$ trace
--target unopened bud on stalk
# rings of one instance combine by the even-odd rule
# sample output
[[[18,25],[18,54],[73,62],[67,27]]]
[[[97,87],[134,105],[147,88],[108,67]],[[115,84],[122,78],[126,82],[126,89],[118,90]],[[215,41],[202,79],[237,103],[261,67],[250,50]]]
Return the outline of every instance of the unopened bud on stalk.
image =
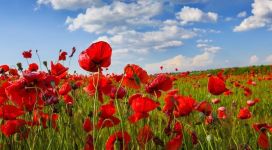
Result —
[[[17,66],[19,71],[23,71],[22,63],[18,62],[20,63],[17,63]]]

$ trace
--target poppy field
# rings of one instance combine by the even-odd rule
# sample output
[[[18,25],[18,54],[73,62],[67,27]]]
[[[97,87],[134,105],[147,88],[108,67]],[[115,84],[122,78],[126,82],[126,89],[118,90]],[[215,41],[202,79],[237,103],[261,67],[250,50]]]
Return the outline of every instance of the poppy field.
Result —
[[[272,66],[256,67],[248,67],[248,71],[243,71],[239,68],[219,69],[212,72],[207,71],[193,72],[178,72],[179,67],[171,73],[165,73],[163,64],[160,68],[162,73],[150,74],[143,68],[136,64],[127,64],[122,74],[106,73],[107,68],[111,66],[112,48],[107,42],[99,41],[82,51],[75,48],[68,52],[60,50],[58,60],[33,62],[32,57],[39,57],[38,51],[23,51],[21,57],[27,61],[28,67],[18,63],[16,69],[6,64],[0,66],[1,79],[0,84],[0,149],[15,150],[23,149],[32,150],[75,150],[79,149],[90,150],[135,150],[179,150],[184,149],[189,150],[196,149],[207,150],[245,150],[272,149]],[[75,73],[69,73],[69,68],[62,63],[69,60],[79,51],[78,64],[88,75],[82,75]],[[46,69],[40,70],[41,66]]]

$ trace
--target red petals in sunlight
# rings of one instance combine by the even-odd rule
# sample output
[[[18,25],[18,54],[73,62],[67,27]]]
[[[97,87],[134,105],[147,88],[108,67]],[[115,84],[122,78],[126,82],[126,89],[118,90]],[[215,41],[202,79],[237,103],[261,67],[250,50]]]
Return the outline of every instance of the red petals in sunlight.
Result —
[[[29,65],[28,71],[29,70],[31,72],[33,72],[38,71],[39,67],[36,63],[32,63],[30,64]]]
[[[9,71],[9,69],[10,69],[8,65],[1,65],[0,68],[0,73],[4,73]]]
[[[174,112],[175,117],[184,116],[186,116],[190,114],[193,110],[196,104],[196,102],[193,98],[189,97],[182,96],[178,96],[177,99],[178,105],[177,103],[177,108]]]
[[[89,132],[92,130],[93,130],[93,125],[91,121],[90,117],[86,117],[84,121],[83,126],[84,131],[88,133]]]
[[[3,118],[5,120],[13,120],[17,118],[19,116],[23,115],[24,113],[24,111],[14,106],[10,105],[2,105],[4,106],[0,106],[0,118]]]
[[[224,107],[219,107],[217,111],[217,117],[220,119],[226,119],[227,117],[226,112],[226,108]]]
[[[166,150],[179,150],[180,149],[182,145],[183,135],[182,134],[178,134],[178,135],[174,137],[168,142],[166,146]]]
[[[241,108],[237,117],[240,119],[247,119],[251,118],[252,115],[251,114],[250,110],[246,107],[242,108]]]
[[[119,131],[115,133],[109,137],[106,143],[106,145],[105,149],[108,150],[114,150],[114,145],[117,140],[120,148],[120,150],[129,150],[128,145],[131,140],[131,138],[129,134],[125,131],[123,132]]]
[[[98,72],[98,70],[102,71],[101,67],[109,67],[111,63],[111,59],[112,51],[111,47],[108,43],[103,41],[99,41],[99,42],[94,43],[89,47],[86,50],[82,51],[80,55],[79,56],[78,62],[81,68],[82,68],[87,71],[94,72]]]
[[[148,74],[147,73],[147,72],[137,65],[133,64],[128,64],[124,69],[125,75],[123,81],[123,85],[127,87],[135,89],[139,89],[141,85],[141,83],[146,84],[149,78]]]
[[[144,118],[146,118],[150,115],[147,113],[153,110],[159,106],[159,103],[154,101],[148,97],[138,96],[131,100],[131,107],[134,112],[134,114],[133,114],[128,118],[131,123],[135,123],[141,119]]]
[[[23,57],[27,59],[32,57],[32,50],[28,50],[30,51],[25,51],[22,53]]]
[[[59,63],[55,64],[51,61],[51,74],[58,77],[60,79],[64,78],[67,74],[68,68],[64,67],[63,65]]]
[[[269,139],[267,134],[265,133],[260,133],[258,139],[258,141],[257,142],[259,147],[263,149],[269,149],[270,147]]]
[[[59,94],[62,95],[67,95],[72,89],[72,88],[69,82],[65,82],[61,87],[59,90]]]
[[[57,60],[61,61],[61,60],[65,61],[66,59],[67,52],[63,51],[61,51],[59,55],[59,59]]]
[[[221,77],[215,76],[211,76],[209,77],[208,86],[208,90],[211,94],[216,95],[220,95],[225,92],[227,91],[227,89],[225,85],[225,81],[220,78]]]
[[[199,103],[195,108],[196,110],[203,113],[204,115],[209,116],[210,115],[212,111],[212,107],[211,104],[206,101],[203,101]]]
[[[97,89],[98,95],[98,100],[101,102],[103,102],[103,94],[109,96],[111,92],[112,87],[111,83],[112,84],[111,80],[110,80],[104,76],[102,75],[95,74],[89,77],[90,80],[89,83],[86,87],[83,88],[85,92],[87,92],[90,96],[94,96]]]
[[[116,111],[113,101],[110,101],[109,104],[102,105],[100,108],[99,119],[97,124],[97,128],[100,129],[106,127],[111,127],[116,125],[120,123],[120,120],[116,117],[112,116],[114,115]]]
[[[154,95],[158,97],[162,96],[161,95],[161,91],[167,91],[171,89],[173,85],[171,84],[173,84],[171,78],[164,74],[159,74],[152,82],[146,85],[146,92]]]
[[[7,137],[8,137],[14,134],[19,132],[23,132],[23,129],[21,129],[25,126],[26,122],[27,121],[20,119],[16,119],[18,120],[8,120],[4,122],[5,123],[1,125],[1,130],[3,134]]]
[[[179,91],[175,90],[173,90],[169,92],[168,93],[164,100],[165,102],[165,104],[163,108],[163,112],[164,112],[168,115],[174,114],[176,116],[174,117],[186,116],[190,114],[193,110],[195,107],[197,103],[196,102],[193,98],[179,95],[176,93]]]

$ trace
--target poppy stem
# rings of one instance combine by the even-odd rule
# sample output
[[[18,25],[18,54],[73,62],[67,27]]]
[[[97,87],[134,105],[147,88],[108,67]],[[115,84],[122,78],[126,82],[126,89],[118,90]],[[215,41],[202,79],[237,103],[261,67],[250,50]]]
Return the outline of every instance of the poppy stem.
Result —
[[[38,58],[40,69],[41,71],[42,69],[42,64],[39,54],[38,55],[38,50],[36,50],[36,54]]]

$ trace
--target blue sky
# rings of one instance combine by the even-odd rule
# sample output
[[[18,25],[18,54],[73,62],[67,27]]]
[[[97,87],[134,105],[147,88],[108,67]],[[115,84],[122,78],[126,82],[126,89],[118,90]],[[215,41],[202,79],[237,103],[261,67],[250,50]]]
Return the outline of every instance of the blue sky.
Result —
[[[1,40],[0,49],[1,53],[0,60],[0,64],[7,64],[14,66],[19,61],[24,62],[21,55],[22,51],[30,49],[34,50],[38,49],[41,56],[42,60],[57,60],[59,48],[70,52],[74,45],[77,49],[77,55],[73,59],[70,68],[79,72],[85,72],[78,67],[77,59],[79,52],[85,49],[93,42],[101,40],[109,41],[113,49],[112,63],[109,72],[116,72],[120,73],[125,65],[129,63],[133,63],[138,64],[144,68],[150,73],[159,72],[159,66],[163,65],[166,71],[174,71],[174,67],[182,71],[224,67],[268,64],[272,64],[272,0],[163,0],[159,1],[151,0],[124,0],[120,1],[108,0],[1,0],[0,5],[0,42]],[[33,62],[38,60],[34,54]]]

